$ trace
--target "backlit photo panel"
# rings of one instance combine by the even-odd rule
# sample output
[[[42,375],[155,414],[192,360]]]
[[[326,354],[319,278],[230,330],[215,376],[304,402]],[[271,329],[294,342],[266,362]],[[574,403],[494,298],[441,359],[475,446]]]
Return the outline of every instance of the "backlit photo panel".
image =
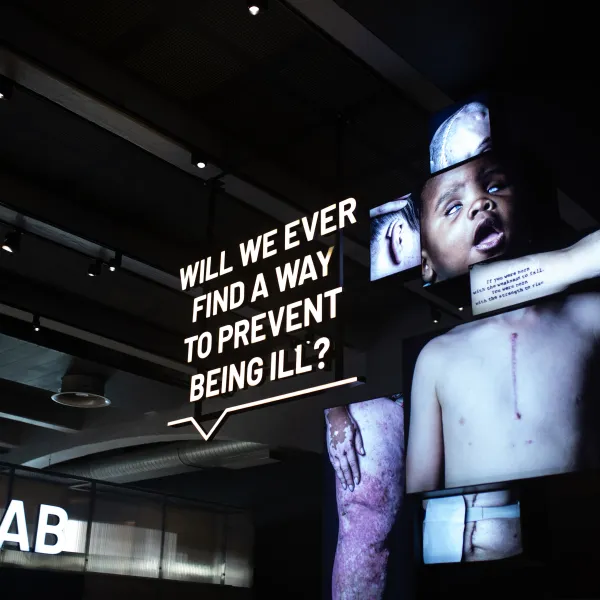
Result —
[[[420,225],[418,208],[411,194],[407,194],[370,210],[370,280],[372,281],[396,274],[418,266],[421,260],[420,233]]]
[[[429,146],[430,174],[446,169],[492,149],[492,135],[489,102],[487,97],[482,95],[453,106],[437,113],[432,117],[430,127],[431,134]]]
[[[335,546],[335,556],[328,560],[326,568],[328,584],[325,599],[363,598],[392,599],[405,596],[411,566],[407,558],[407,549],[412,547],[413,523],[409,523],[404,509],[405,489],[404,414],[402,393],[325,410],[326,437],[328,460],[326,496],[335,495],[335,501],[326,505],[324,524],[326,546]]]
[[[587,291],[548,298],[539,303],[460,325],[437,336],[404,341],[405,383],[410,391],[407,397],[407,492],[411,493],[499,482],[600,468],[600,406],[600,293]]]

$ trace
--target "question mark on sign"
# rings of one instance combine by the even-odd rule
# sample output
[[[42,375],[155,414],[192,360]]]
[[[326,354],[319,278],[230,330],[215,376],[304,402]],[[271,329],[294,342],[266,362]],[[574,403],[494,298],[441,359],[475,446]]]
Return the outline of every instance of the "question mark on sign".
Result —
[[[325,364],[322,360],[325,355],[330,348],[330,340],[326,337],[322,337],[317,340],[314,345],[314,349],[318,352],[318,357],[320,361],[318,364],[318,368],[322,370],[325,366]],[[322,347],[321,351],[318,347]]]

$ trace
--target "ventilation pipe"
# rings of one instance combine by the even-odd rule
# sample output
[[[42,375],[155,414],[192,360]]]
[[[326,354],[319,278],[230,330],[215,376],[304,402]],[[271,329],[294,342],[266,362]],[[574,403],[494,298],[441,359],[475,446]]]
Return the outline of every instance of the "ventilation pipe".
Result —
[[[219,468],[240,469],[273,462],[268,447],[261,444],[237,441],[215,441],[210,443],[202,442],[177,443],[133,451],[125,454],[89,461],[77,461],[70,464],[51,466],[52,470],[62,473],[92,479],[117,483],[126,483],[184,473],[200,469]]]

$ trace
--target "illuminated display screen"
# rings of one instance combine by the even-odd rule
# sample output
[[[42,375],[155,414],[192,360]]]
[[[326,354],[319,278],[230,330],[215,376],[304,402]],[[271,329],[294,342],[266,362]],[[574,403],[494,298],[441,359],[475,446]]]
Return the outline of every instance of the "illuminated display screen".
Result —
[[[503,310],[510,307],[564,291],[572,285],[600,276],[600,231],[596,231],[585,236],[573,245],[557,250],[523,257],[511,260],[504,260],[488,264],[474,266],[470,272],[472,310],[474,315],[479,315],[494,311]]]
[[[430,177],[421,188],[419,202],[421,226],[422,274],[424,285],[429,285],[467,274],[473,265],[494,260],[520,257],[545,250],[555,249],[560,246],[560,223],[556,199],[556,189],[546,171],[523,150],[514,150],[509,156],[490,151]]]
[[[490,152],[430,178],[423,187],[421,193],[421,221],[422,277],[426,285],[453,278],[468,273],[470,265],[507,255],[518,255],[528,251],[529,233],[529,208],[521,174],[508,162]]]
[[[370,280],[374,281],[419,266],[421,261],[420,228],[418,209],[410,193],[370,210]]]
[[[411,565],[406,558],[406,547],[412,547],[414,528],[403,519],[405,474],[404,449],[404,415],[402,394],[397,394],[326,410],[325,415],[329,469],[326,487],[326,497],[332,496],[332,501],[326,507],[324,527],[331,551],[330,561],[326,568],[328,589],[325,598],[403,598]]]
[[[432,132],[429,145],[430,163],[430,170],[432,174],[455,165],[480,154],[492,148],[492,139],[490,121],[490,112],[487,99],[483,97],[459,104],[438,113],[432,118],[431,127]]]
[[[490,561],[513,557],[523,553],[521,530],[520,504],[514,491],[506,489],[497,491],[457,495],[423,500],[422,546],[423,560],[424,564]]]
[[[594,292],[555,297],[544,302],[461,325],[434,338],[406,340],[404,344],[405,384],[409,386],[408,410],[407,489],[409,493],[550,475],[598,467],[600,463],[598,398],[600,390],[599,362],[600,340],[600,295]]]

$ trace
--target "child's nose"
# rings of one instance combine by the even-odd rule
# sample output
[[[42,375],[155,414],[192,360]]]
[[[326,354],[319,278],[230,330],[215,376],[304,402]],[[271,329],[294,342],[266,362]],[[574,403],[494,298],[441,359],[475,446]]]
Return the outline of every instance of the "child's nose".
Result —
[[[469,213],[469,218],[474,219],[479,212],[483,212],[492,210],[495,206],[494,202],[490,198],[484,197],[476,200],[471,206]]]

